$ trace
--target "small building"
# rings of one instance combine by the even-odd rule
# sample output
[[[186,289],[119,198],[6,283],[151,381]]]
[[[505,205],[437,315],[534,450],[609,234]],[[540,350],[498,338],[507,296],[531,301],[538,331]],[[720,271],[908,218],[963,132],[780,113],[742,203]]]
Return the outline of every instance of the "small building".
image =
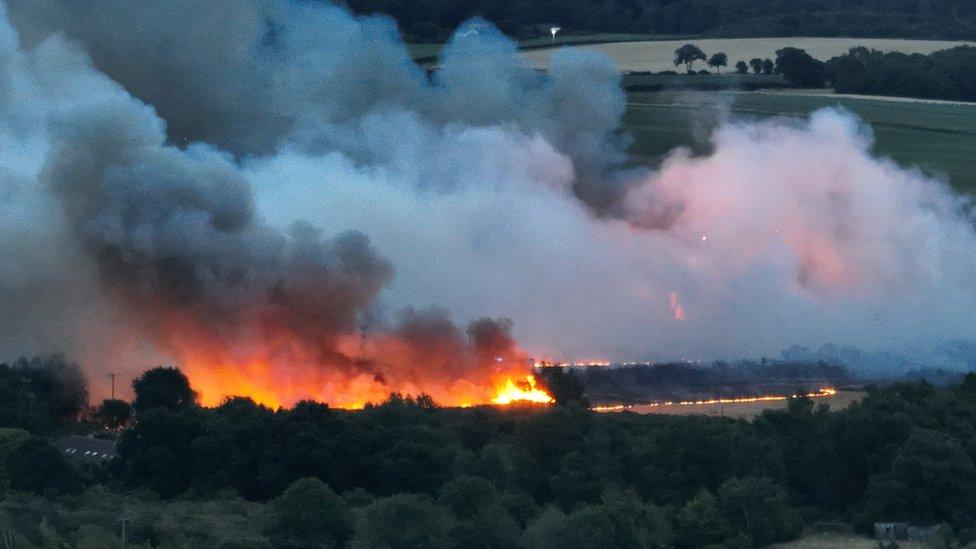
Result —
[[[91,465],[99,465],[106,464],[117,456],[117,440],[101,439],[92,437],[74,436],[70,436],[58,440],[56,446],[69,461],[76,464]]]

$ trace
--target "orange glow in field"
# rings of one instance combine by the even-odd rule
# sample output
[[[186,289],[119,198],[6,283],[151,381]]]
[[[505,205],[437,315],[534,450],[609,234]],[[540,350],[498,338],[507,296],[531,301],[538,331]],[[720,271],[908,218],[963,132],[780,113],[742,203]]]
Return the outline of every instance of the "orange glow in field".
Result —
[[[537,386],[535,379],[533,375],[526,375],[523,381],[514,381],[510,378],[507,379],[505,384],[491,401],[493,404],[504,405],[521,402],[525,402],[547,404],[554,402],[554,398]]]
[[[651,408],[669,406],[696,406],[716,404],[733,404],[763,402],[783,401],[801,396],[809,398],[821,398],[835,396],[837,392],[834,388],[823,388],[818,391],[797,395],[767,395],[747,397],[723,398],[701,400],[653,402],[639,405],[613,405],[593,406],[592,410],[600,412],[623,411],[639,406],[643,408]]]

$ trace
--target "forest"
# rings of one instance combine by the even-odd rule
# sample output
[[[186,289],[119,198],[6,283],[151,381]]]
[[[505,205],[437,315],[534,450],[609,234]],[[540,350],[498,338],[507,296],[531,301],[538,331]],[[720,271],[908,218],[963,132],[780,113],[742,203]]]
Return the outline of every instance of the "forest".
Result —
[[[361,14],[382,13],[393,15],[410,41],[444,41],[459,24],[473,16],[481,16],[500,27],[505,33],[519,38],[537,37],[547,32],[550,25],[559,25],[568,33],[628,33],[741,37],[778,36],[830,36],[971,39],[976,37],[976,6],[968,0],[695,0],[423,0],[347,0],[348,7]]]
[[[617,547],[755,547],[796,538],[807,529],[828,525],[868,534],[877,520],[939,526],[940,535],[966,542],[976,538],[976,375],[970,373],[957,385],[940,388],[919,380],[870,389],[862,402],[835,412],[806,398],[794,398],[784,411],[767,411],[752,421],[693,416],[664,416],[591,412],[574,373],[556,368],[542,376],[559,402],[554,406],[441,408],[429,398],[392,395],[386,402],[356,411],[333,409],[322,403],[304,402],[291,409],[271,410],[245,398],[233,398],[214,408],[201,408],[187,378],[175,368],[155,368],[134,381],[134,401],[107,401],[89,408],[83,378],[75,365],[57,357],[0,364],[0,534],[20,547],[68,546],[101,547],[120,542],[122,520],[128,545],[138,547]],[[106,465],[82,465],[56,448],[61,436],[88,433],[118,441],[118,455]]]
[[[881,95],[964,101],[976,101],[976,47],[961,46],[926,55],[918,54],[885,53],[865,48],[853,48],[848,54],[828,60],[825,67],[826,76],[838,93]]]

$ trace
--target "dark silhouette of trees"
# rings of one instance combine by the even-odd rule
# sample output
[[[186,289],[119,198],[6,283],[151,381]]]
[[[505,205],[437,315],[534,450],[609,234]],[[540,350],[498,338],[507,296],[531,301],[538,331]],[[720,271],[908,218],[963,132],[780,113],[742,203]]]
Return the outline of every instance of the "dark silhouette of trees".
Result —
[[[754,74],[760,74],[763,69],[763,60],[759,58],[754,58],[749,61],[749,65],[753,71]]]
[[[763,74],[770,75],[774,73],[775,69],[775,65],[772,60],[767,58],[762,61],[762,70]]]
[[[93,417],[103,428],[115,430],[125,427],[131,422],[133,414],[132,406],[129,402],[122,400],[105,399],[102,403],[93,413]]]
[[[88,395],[84,378],[76,364],[66,362],[61,356],[44,358],[20,359],[11,365],[0,364],[0,427],[19,427],[34,432],[48,432],[78,419],[88,404]]]
[[[585,389],[575,371],[569,368],[555,367],[543,367],[541,371],[541,382],[558,405],[572,405],[585,407],[589,405],[585,395]]]
[[[66,461],[59,451],[43,438],[31,437],[23,441],[8,457],[6,466],[10,489],[40,494],[50,491],[65,493],[76,493],[82,490],[83,484],[77,473]]]
[[[787,492],[769,478],[732,478],[721,485],[718,489],[718,499],[719,507],[734,529],[753,546],[762,546],[795,538],[802,529],[802,522],[799,512],[790,505]]]
[[[783,75],[790,84],[796,87],[813,88],[820,88],[825,86],[826,80],[825,66],[824,62],[815,59],[802,49],[788,47],[776,51],[775,72]]]
[[[747,74],[749,69],[749,65],[744,61],[739,60],[735,66],[737,73],[742,74]]]
[[[174,411],[196,405],[197,396],[190,386],[188,378],[178,368],[164,367],[157,367],[147,371],[133,381],[135,396],[133,407],[138,414],[154,408],[164,408],[170,411]]]
[[[473,16],[480,15],[498,26],[505,32],[521,38],[548,38],[548,28],[555,23],[570,33],[640,33],[682,35],[716,35],[734,37],[780,36],[836,36],[964,39],[976,36],[976,16],[968,0],[932,0],[924,2],[893,2],[889,0],[820,0],[816,2],[785,2],[774,0],[697,0],[693,2],[675,2],[671,0],[628,0],[617,2],[594,2],[590,0],[558,0],[542,3],[530,0],[465,0],[430,0],[422,3],[387,0],[348,0],[348,5],[359,14],[387,13],[396,18],[409,41],[445,41],[459,24]]]
[[[920,381],[870,389],[859,404],[832,412],[817,399],[794,398],[781,410],[767,410],[751,421],[714,417],[595,413],[584,406],[439,408],[423,399],[393,394],[386,402],[357,411],[336,410],[317,402],[302,402],[291,409],[271,410],[245,398],[230,398],[215,409],[189,405],[148,407],[120,435],[117,460],[97,477],[56,449],[49,440],[19,429],[0,429],[0,492],[19,501],[37,494],[71,494],[100,478],[116,493],[98,487],[94,495],[60,496],[81,517],[111,509],[108,531],[73,531],[65,540],[107,540],[119,513],[104,500],[137,497],[158,506],[179,506],[206,499],[207,513],[260,516],[248,535],[252,544],[273,546],[428,547],[649,547],[760,546],[798,537],[805,519],[846,522],[868,534],[875,521],[906,521],[922,525],[943,523],[961,545],[976,539],[976,428],[976,378],[973,374],[954,386],[939,387]],[[779,380],[846,379],[843,369],[826,364],[764,361],[697,367],[685,364],[584,370],[544,369],[538,376],[563,403],[580,403],[582,387],[600,394],[607,388],[663,385],[671,387],[734,386],[737,380],[771,376]],[[130,542],[147,545],[176,545],[145,512],[131,515]],[[0,381],[32,398],[30,383],[22,371],[0,368]],[[88,519],[51,514],[51,528],[63,530]],[[11,520],[12,524],[38,524],[39,515]],[[50,407],[34,406],[33,412],[49,418]],[[233,493],[250,501],[224,502]]]
[[[838,93],[884,95],[966,101],[976,101],[976,49],[970,46],[961,46],[926,55],[916,54],[885,53],[861,47],[852,49],[846,54],[829,60],[825,67],[826,77]]]
[[[377,547],[419,548],[447,548],[452,546],[449,534],[454,524],[451,518],[444,509],[438,506],[427,496],[411,494],[399,494],[373,502],[361,510],[361,525],[352,541],[352,547],[363,549]]]
[[[354,531],[355,519],[347,503],[318,478],[304,478],[295,482],[278,497],[269,503],[271,519],[264,532],[280,545],[317,546],[334,548],[343,547]]]
[[[722,52],[718,52],[710,56],[707,62],[708,66],[715,68],[717,72],[721,73],[721,67],[725,67],[728,63],[728,59],[727,54]]]
[[[697,61],[705,61],[707,58],[705,53],[699,48],[692,44],[686,44],[675,50],[674,66],[678,66],[684,64],[689,74],[693,71],[693,64]]]

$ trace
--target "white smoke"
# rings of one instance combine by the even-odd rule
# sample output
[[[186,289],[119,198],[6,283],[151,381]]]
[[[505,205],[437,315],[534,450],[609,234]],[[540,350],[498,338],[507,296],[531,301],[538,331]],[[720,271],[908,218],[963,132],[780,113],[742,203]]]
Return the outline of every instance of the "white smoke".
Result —
[[[510,317],[521,344],[535,355],[566,359],[697,358],[772,355],[794,343],[818,346],[828,342],[874,349],[897,349],[976,337],[976,238],[966,202],[941,182],[873,155],[870,131],[848,113],[829,109],[805,120],[729,121],[713,133],[711,153],[700,158],[678,149],[656,171],[624,169],[626,139],[617,132],[625,104],[617,73],[607,59],[566,49],[555,56],[548,76],[528,69],[511,42],[493,30],[458,34],[431,76],[411,62],[391,20],[355,17],[334,6],[258,0],[201,8],[198,3],[106,2],[96,7],[55,0],[11,0],[11,12],[23,45],[8,24],[3,29],[0,88],[0,246],[9,258],[0,270],[0,303],[7,312],[0,347],[6,354],[62,350],[90,355],[93,341],[147,356],[146,342],[112,337],[119,301],[111,296],[99,245],[117,245],[144,285],[155,260],[174,255],[215,272],[257,261],[258,279],[289,264],[270,249],[299,220],[332,234],[360,230],[397,271],[378,299],[386,310],[439,304],[464,321],[487,315]],[[156,215],[174,205],[205,216],[168,216],[164,240],[91,222],[113,216]],[[348,329],[350,315],[373,316],[382,274],[359,273],[368,290],[343,309],[341,330]],[[233,218],[233,236],[206,226],[206,216],[221,217]],[[199,14],[193,26],[177,13]]]

